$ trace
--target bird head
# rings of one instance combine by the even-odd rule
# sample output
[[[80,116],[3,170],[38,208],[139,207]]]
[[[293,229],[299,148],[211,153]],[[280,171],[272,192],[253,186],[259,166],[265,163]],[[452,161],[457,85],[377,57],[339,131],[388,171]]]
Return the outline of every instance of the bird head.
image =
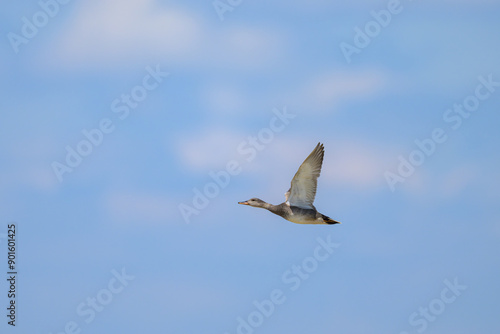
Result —
[[[247,205],[255,207],[265,207],[263,206],[267,203],[266,202],[260,199],[256,198],[252,198],[250,199],[242,202],[238,202],[238,204]]]

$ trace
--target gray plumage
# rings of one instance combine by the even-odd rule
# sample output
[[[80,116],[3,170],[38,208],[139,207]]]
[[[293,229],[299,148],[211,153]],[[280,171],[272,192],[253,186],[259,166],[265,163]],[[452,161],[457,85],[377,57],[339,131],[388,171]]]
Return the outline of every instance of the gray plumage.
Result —
[[[324,154],[324,146],[319,142],[316,147],[301,165],[292,180],[290,189],[285,194],[286,201],[278,205],[269,204],[262,200],[257,198],[253,198],[247,201],[237,203],[266,209],[278,215],[289,221],[300,224],[337,224],[338,222],[318,212],[313,204],[315,198],[317,186],[317,179],[320,175]]]

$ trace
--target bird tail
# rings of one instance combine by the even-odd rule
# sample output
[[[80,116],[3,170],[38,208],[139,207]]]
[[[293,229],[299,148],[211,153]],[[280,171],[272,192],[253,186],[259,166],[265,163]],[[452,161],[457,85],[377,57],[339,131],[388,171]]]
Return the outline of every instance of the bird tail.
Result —
[[[327,216],[323,215],[322,216],[323,221],[327,224],[340,224],[340,222],[334,220]]]

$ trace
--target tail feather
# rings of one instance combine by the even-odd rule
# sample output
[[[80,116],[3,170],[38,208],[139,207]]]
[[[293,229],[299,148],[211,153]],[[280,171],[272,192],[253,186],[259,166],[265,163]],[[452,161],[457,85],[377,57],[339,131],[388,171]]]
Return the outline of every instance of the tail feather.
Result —
[[[340,224],[340,222],[334,220],[329,217],[322,214],[322,218],[325,223],[328,224]]]

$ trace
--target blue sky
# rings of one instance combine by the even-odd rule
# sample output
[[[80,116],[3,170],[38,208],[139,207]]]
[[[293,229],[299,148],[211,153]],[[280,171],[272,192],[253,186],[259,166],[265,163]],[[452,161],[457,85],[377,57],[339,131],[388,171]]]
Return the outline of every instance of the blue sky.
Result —
[[[6,323],[7,280],[1,282],[2,333],[327,333],[498,333],[500,224],[499,194],[500,54],[499,1],[350,1],[219,1],[232,9],[219,14],[211,1],[42,1],[2,4],[1,19],[0,86],[1,90],[0,155],[1,268],[6,277],[6,225],[16,222],[18,246],[17,310],[16,329]],[[319,141],[325,144],[325,157],[315,205],[323,213],[343,223],[335,226],[295,225],[265,211],[236,205],[254,196],[275,204],[280,203],[297,168]],[[358,50],[346,56],[341,46],[347,44]]]

